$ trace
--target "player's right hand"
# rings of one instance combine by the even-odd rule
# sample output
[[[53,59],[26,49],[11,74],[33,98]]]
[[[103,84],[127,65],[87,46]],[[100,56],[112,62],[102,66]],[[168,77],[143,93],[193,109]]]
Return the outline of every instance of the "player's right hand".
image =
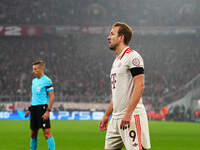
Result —
[[[29,116],[30,111],[26,110],[28,111],[26,111],[24,117],[25,115],[25,118]]]
[[[104,116],[100,122],[99,125],[99,130],[102,131],[106,131],[107,129],[107,125],[109,118],[109,117]]]

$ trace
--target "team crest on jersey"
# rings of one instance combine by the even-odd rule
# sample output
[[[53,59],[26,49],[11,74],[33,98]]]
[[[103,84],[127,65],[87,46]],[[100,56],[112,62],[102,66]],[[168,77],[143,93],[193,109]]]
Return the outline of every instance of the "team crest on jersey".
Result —
[[[140,60],[138,58],[134,58],[132,61],[133,65],[136,66],[140,66]]]
[[[39,85],[37,88],[37,92],[40,92],[41,88]]]

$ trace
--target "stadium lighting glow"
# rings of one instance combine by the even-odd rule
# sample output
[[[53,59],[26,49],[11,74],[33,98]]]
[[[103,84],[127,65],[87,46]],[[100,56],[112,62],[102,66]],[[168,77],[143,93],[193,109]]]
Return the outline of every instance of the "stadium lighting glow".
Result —
[[[198,106],[200,106],[200,98],[197,102]]]

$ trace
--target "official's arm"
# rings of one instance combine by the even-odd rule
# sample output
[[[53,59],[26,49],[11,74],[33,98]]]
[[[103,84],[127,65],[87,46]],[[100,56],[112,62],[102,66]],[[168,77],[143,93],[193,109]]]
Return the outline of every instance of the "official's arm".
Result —
[[[48,92],[49,96],[49,102],[47,110],[42,117],[45,121],[46,120],[49,118],[51,109],[52,109],[53,104],[55,100],[55,98],[54,91],[50,91]]]

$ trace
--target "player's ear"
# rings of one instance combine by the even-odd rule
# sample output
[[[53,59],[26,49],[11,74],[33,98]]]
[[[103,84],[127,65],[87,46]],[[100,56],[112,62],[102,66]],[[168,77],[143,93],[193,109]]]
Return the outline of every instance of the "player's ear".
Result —
[[[125,37],[122,33],[122,35],[120,35],[120,38],[123,43],[125,38]]]

